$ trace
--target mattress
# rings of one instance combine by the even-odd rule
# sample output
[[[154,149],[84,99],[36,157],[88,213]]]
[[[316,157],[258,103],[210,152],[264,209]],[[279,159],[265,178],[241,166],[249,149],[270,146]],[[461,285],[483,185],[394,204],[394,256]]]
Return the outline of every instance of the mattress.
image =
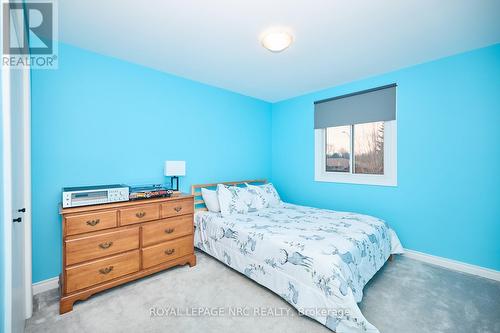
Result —
[[[341,212],[282,203],[279,207],[269,208],[245,214],[236,214],[224,217],[220,213],[206,212],[196,212],[195,217],[195,246],[215,258],[279,295],[303,314],[315,319],[330,329],[339,333],[348,332],[379,332],[376,328],[365,319],[357,304],[362,300],[364,286],[384,264],[391,254],[403,253],[403,249],[397,236],[385,221],[375,217],[348,212]]]

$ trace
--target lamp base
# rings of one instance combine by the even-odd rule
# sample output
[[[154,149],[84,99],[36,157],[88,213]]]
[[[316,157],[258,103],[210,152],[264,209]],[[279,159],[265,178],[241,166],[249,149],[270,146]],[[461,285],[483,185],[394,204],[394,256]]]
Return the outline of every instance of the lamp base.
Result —
[[[177,176],[172,176],[171,179],[171,189],[174,191],[179,191],[179,177]],[[176,182],[176,186],[174,189],[174,178]]]

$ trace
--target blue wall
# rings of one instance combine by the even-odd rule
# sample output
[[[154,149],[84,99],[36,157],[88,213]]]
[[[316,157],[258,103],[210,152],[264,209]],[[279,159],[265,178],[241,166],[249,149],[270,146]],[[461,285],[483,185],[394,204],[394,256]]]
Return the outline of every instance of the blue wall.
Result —
[[[314,206],[372,214],[385,219],[395,228],[406,248],[499,270],[500,266],[500,169],[500,43],[493,46],[450,57],[291,99],[273,105],[272,118],[272,179],[286,201]],[[398,187],[388,187],[314,182],[314,169],[313,101],[387,84],[394,82],[398,84],[397,100],[398,142]]]
[[[165,182],[163,175],[164,160],[187,160],[187,176],[181,179],[182,190],[189,191],[188,184],[256,177],[271,177],[271,105],[255,99],[187,80],[112,58],[103,56],[60,43],[59,54],[59,69],[32,71],[32,128],[33,282],[58,276],[61,269],[61,229],[58,207],[62,187],[89,184],[123,183],[132,184]]]

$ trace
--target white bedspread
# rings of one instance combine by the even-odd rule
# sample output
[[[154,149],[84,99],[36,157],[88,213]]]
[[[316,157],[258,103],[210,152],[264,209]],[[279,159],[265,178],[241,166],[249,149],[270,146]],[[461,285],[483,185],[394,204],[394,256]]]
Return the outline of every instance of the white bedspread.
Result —
[[[363,287],[384,264],[390,255],[404,252],[401,244],[394,231],[382,220],[370,216],[346,212],[339,212],[287,204],[277,207],[246,214],[237,214],[222,218],[221,213],[197,212],[195,218],[195,246],[278,294],[301,312],[315,319],[337,333],[349,332],[379,332],[376,328],[365,319],[357,304],[362,299]]]

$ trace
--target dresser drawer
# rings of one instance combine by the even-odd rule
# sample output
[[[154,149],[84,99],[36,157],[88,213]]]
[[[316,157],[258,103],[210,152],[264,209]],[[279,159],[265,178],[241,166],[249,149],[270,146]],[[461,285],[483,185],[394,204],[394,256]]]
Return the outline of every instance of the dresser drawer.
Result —
[[[72,267],[66,269],[66,279],[65,284],[67,293],[73,292],[79,290],[104,282],[129,274],[139,271],[140,262],[139,251],[135,251],[126,253],[84,264]]]
[[[105,211],[90,213],[80,214],[76,215],[72,215],[65,217],[65,231],[66,235],[72,235],[89,232],[112,228],[117,226],[117,210],[112,210],[110,211]]]
[[[162,204],[162,217],[164,218],[193,213],[194,203],[192,199],[187,199],[185,200],[181,200],[169,201]]]
[[[144,205],[132,208],[120,209],[120,221],[121,225],[125,225],[144,222],[147,221],[156,220],[160,218],[159,210],[160,208],[159,204],[153,204],[149,205]]]
[[[139,248],[139,227],[117,231],[111,231],[106,233],[68,240],[65,241],[66,249],[66,265],[70,265],[81,262],[95,259]]]
[[[187,255],[194,253],[193,236],[189,236],[181,238],[175,240],[169,241],[155,245],[142,249],[142,261],[143,269],[155,266],[162,263]]]
[[[146,246],[165,241],[174,239],[183,236],[189,235],[193,233],[193,215],[185,215],[183,216],[170,218],[148,224],[142,227],[142,242],[143,246]]]

